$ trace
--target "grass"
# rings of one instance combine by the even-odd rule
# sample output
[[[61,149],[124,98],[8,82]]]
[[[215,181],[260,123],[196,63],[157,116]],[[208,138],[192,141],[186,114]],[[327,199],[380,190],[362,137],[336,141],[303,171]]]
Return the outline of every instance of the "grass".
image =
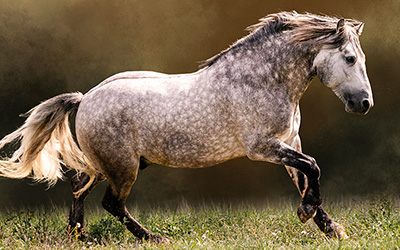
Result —
[[[178,249],[400,249],[400,215],[398,206],[399,202],[393,199],[381,198],[358,202],[354,200],[344,202],[328,204],[329,210],[333,217],[346,228],[350,238],[340,242],[328,239],[319,231],[312,221],[302,224],[296,216],[296,207],[289,204],[270,206],[238,205],[205,205],[197,207],[184,204],[177,209],[167,209],[157,208],[147,209],[136,207],[130,207],[131,215],[155,233],[167,236],[171,243],[167,245],[155,245],[148,243],[141,243],[137,240],[117,221],[102,209],[93,209],[86,212],[87,231],[90,235],[90,239],[84,242],[66,236],[65,230],[68,208],[40,209],[34,211],[4,212],[0,214],[0,249]]]

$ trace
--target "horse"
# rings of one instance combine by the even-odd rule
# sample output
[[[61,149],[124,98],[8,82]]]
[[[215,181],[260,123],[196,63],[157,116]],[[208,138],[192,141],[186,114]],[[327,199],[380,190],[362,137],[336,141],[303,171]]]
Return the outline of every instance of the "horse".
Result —
[[[323,208],[320,192],[320,169],[314,158],[302,152],[299,134],[300,118],[299,102],[314,77],[318,77],[323,84],[332,90],[345,106],[345,111],[365,115],[374,104],[370,83],[366,72],[365,59],[359,40],[364,24],[356,20],[291,11],[267,15],[248,28],[249,34],[215,56],[203,62],[197,72],[184,74],[166,74],[148,71],[128,71],[111,76],[84,94],[78,92],[62,94],[47,100],[32,109],[23,125],[0,141],[0,148],[11,142],[19,142],[19,148],[9,157],[4,157],[0,162],[0,176],[12,178],[31,177],[38,181],[47,181],[51,186],[63,176],[63,166],[77,171],[71,181],[74,196],[69,216],[68,231],[73,231],[83,238],[87,236],[84,226],[84,202],[91,190],[104,180],[109,182],[101,205],[114,216],[135,236],[142,240],[156,242],[168,242],[167,238],[153,233],[145,228],[131,216],[125,206],[127,197],[137,177],[138,171],[153,163],[174,168],[202,168],[212,166],[235,158],[247,156],[251,160],[284,165],[301,195],[301,201],[296,213],[303,223],[312,218],[321,231],[329,237],[339,239],[347,238],[344,227],[334,221]],[[70,114],[75,113],[76,141],[69,126]]]

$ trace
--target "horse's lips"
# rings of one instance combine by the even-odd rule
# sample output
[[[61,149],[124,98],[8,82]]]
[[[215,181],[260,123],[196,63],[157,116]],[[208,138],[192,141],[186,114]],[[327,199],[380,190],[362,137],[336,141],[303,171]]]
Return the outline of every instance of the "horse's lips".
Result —
[[[362,112],[355,111],[351,109],[346,105],[345,106],[345,110],[347,113],[361,115],[366,115],[370,112],[368,111],[372,108],[369,108],[365,111],[360,111]]]

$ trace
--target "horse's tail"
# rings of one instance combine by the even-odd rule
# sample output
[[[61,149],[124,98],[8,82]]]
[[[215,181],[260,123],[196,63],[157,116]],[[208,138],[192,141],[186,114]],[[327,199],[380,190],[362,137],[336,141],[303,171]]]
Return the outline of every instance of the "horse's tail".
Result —
[[[62,164],[71,169],[87,173],[90,177],[89,183],[74,195],[78,196],[87,189],[93,181],[95,176],[95,170],[88,162],[86,158],[75,142],[72,135],[69,125],[69,114],[78,109],[83,96],[80,92],[59,95],[43,102],[29,111],[24,125],[12,133],[4,137],[0,142],[0,149],[12,142],[20,142],[19,148],[13,153],[12,158],[6,158],[0,159],[0,176],[20,179],[28,176],[39,182],[47,181],[51,187],[56,183],[58,179],[63,179],[63,175]]]

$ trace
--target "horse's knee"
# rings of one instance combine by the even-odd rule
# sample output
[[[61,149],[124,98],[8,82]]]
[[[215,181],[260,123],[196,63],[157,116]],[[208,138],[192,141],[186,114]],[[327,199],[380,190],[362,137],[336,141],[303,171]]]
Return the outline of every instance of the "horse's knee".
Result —
[[[310,177],[318,179],[320,178],[321,172],[319,167],[316,161],[313,157],[309,157],[311,173],[311,176]]]

